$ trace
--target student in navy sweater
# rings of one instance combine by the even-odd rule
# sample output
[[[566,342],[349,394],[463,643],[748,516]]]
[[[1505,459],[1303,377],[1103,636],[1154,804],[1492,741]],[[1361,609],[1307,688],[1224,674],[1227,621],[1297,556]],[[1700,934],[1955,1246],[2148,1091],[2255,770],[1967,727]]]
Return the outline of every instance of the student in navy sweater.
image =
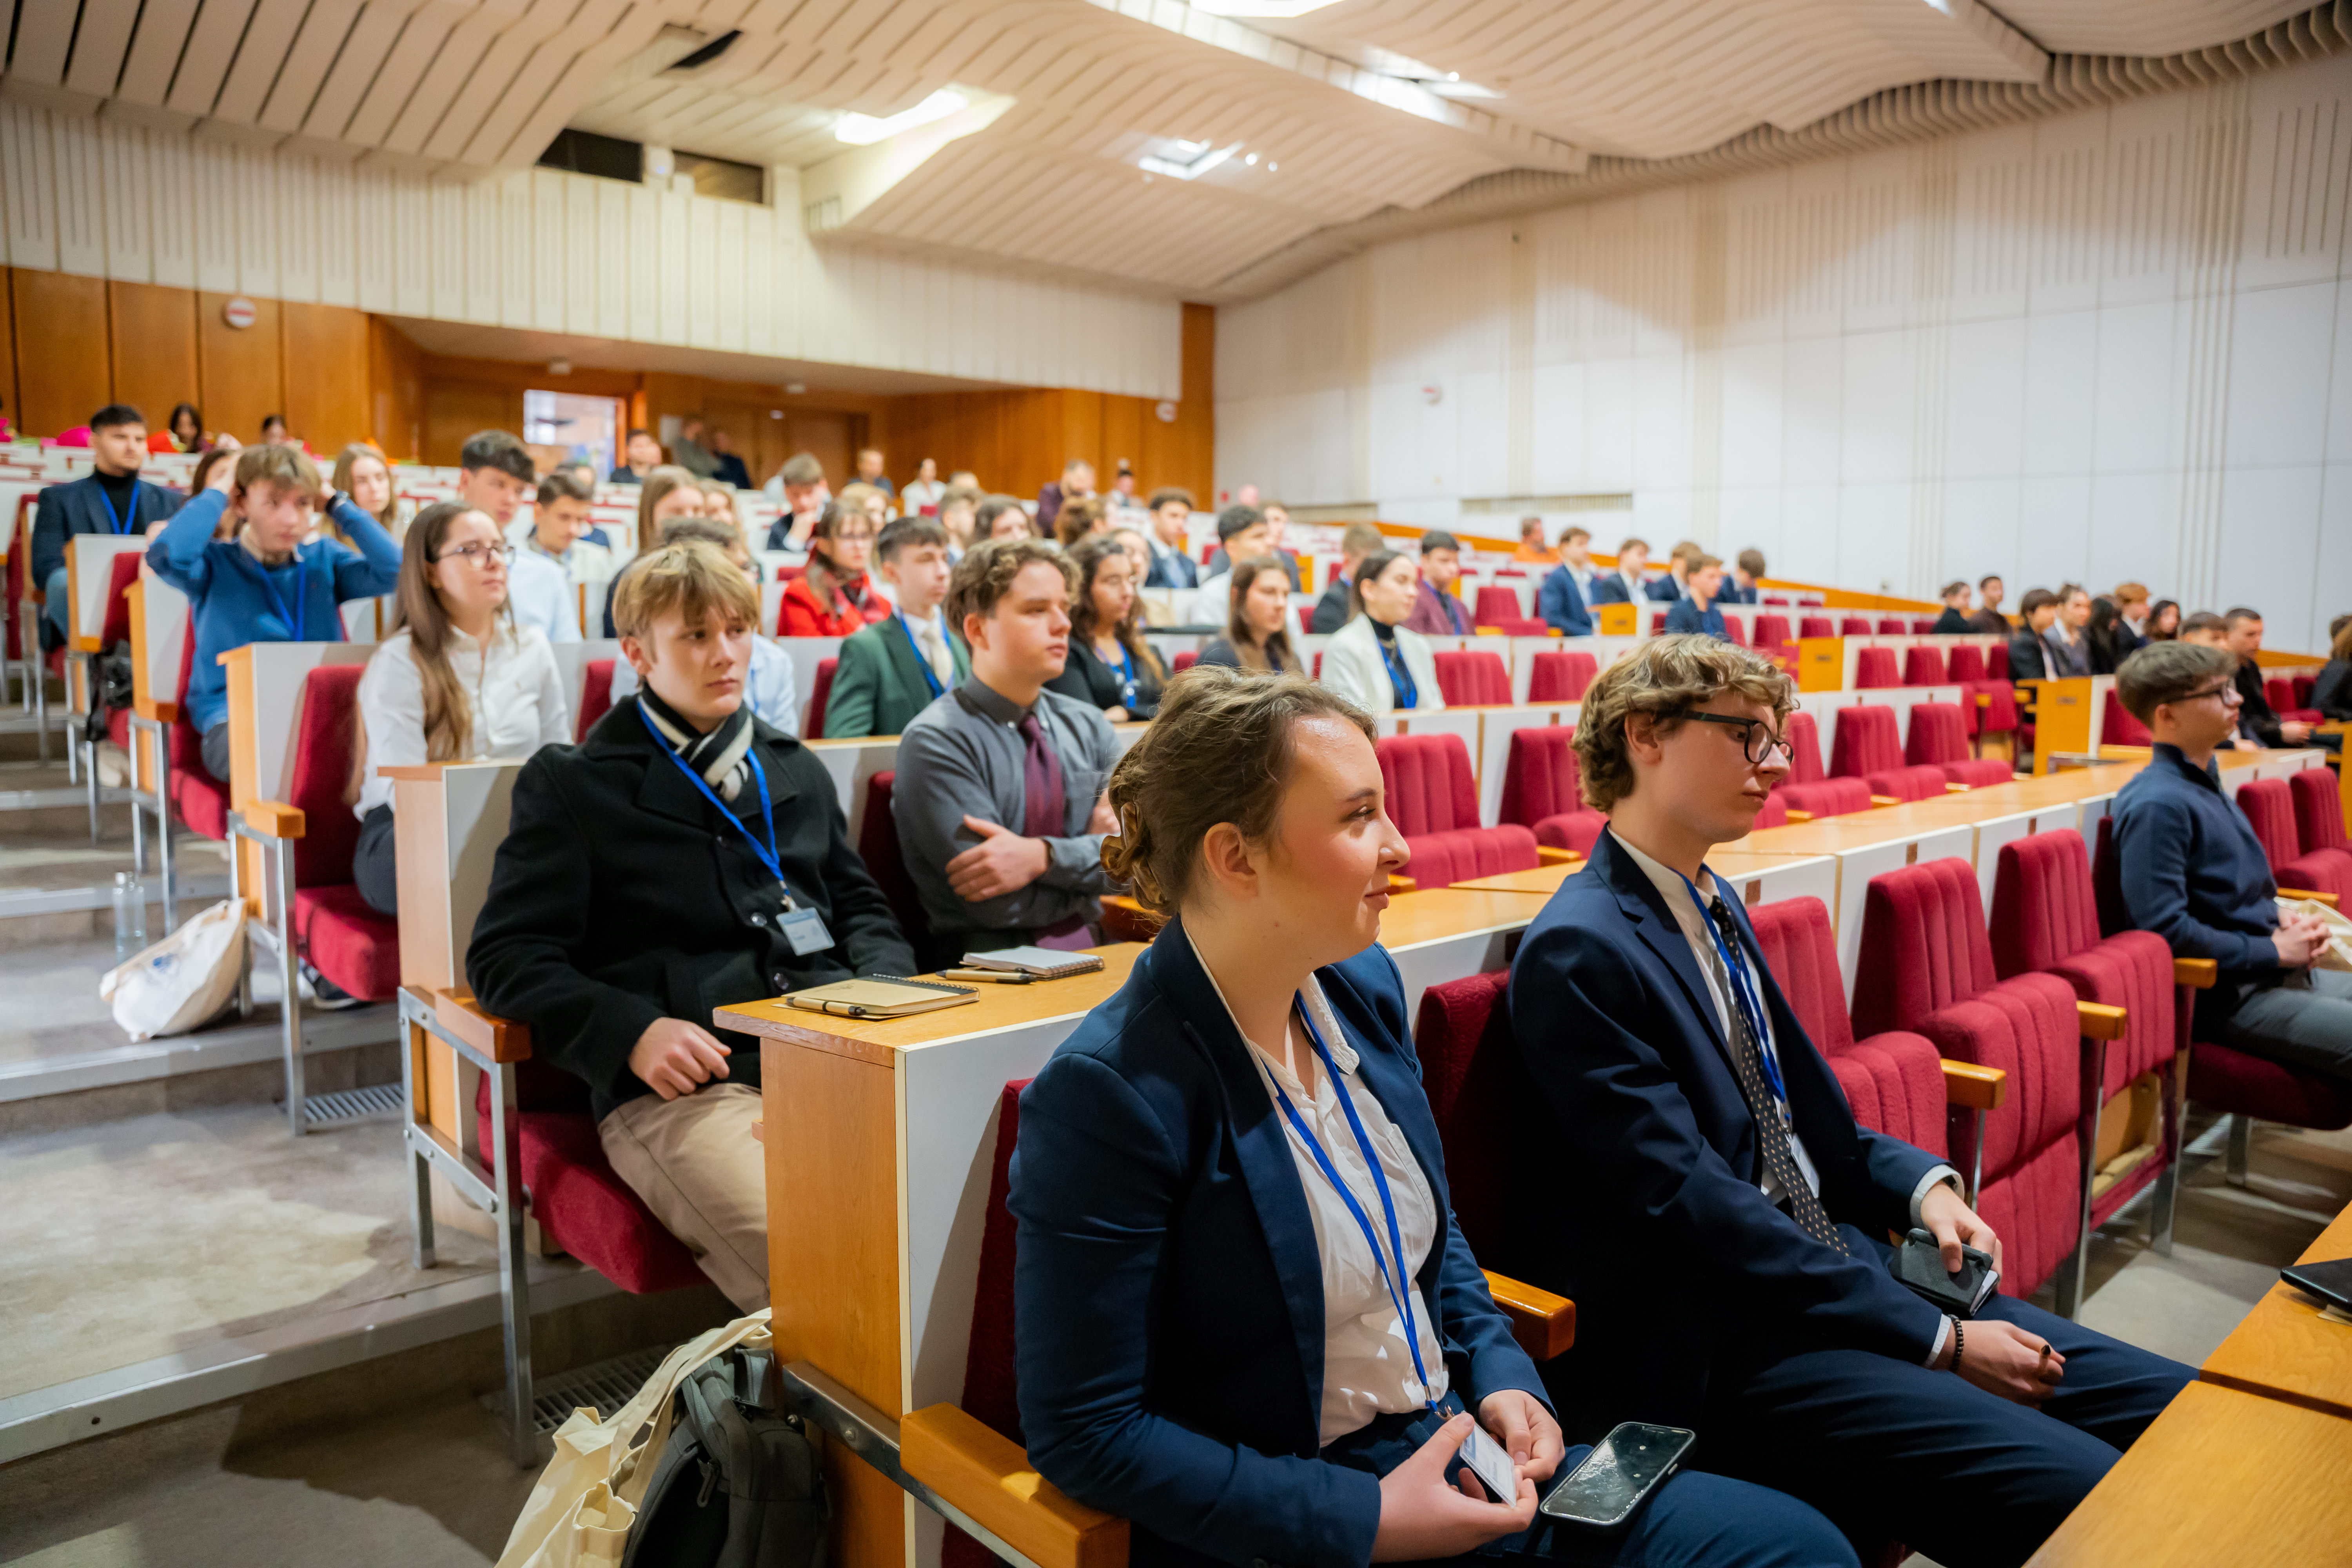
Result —
[[[326,489],[311,459],[291,446],[247,447],[236,458],[235,478],[226,490],[207,489],[182,508],[147,550],[148,565],[190,597],[195,645],[186,699],[189,719],[202,735],[202,764],[216,779],[226,784],[230,773],[226,680],[217,655],[257,641],[344,641],[338,605],[344,601],[391,594],[396,589],[402,551],[375,520],[341,493]],[[325,536],[305,545],[314,510],[326,512],[359,548],[353,549]],[[233,539],[217,542],[213,536],[225,510],[239,522]]]

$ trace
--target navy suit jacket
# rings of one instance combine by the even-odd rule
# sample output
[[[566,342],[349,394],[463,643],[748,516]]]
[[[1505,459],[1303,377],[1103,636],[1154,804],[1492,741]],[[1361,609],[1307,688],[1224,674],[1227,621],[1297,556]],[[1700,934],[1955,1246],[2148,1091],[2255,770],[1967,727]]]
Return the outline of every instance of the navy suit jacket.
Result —
[[[1593,627],[1584,588],[1571,568],[1562,564],[1544,578],[1538,595],[1538,614],[1545,622],[1566,636],[1591,636]]]
[[[94,475],[46,488],[39,493],[31,548],[31,586],[41,589],[51,574],[66,566],[66,541],[69,535],[116,533],[114,519]],[[186,499],[173,491],[143,480],[134,481],[132,517],[127,520],[127,532],[140,535],[151,523],[172,517]]]
[[[1670,604],[1687,597],[1670,573],[1648,582],[1645,585],[1646,595],[1652,601]]]
[[[1189,589],[1199,585],[1198,563],[1181,550],[1171,550],[1163,554],[1156,547],[1152,552],[1145,586]]]
[[[1759,1144],[1700,967],[1662,895],[1638,864],[1604,831],[1583,873],[1568,878],[1528,931],[1513,964],[1509,1000],[1514,1037],[1530,1081],[1507,1269],[1578,1303],[1577,1347],[1545,1368],[1574,1442],[1624,1418],[1697,1426],[1716,1359],[1743,1332],[1778,1320],[1829,1340],[1919,1364],[1932,1349],[1942,1317],[1850,1237],[1858,1256],[1841,1257],[1813,1240],[1759,1191]],[[1760,957],[1743,909],[1732,900],[1750,965],[1760,980],[1797,1132],[1822,1180],[1822,1199],[1832,1219],[1874,1237],[1909,1226],[1911,1196],[1938,1158],[1858,1124],[1832,1072],[1805,1035]]]
[[[1733,582],[1727,580],[1713,602],[1719,605],[1756,605],[1760,603],[1760,588],[1756,586],[1742,588]]]
[[[1588,602],[1593,605],[1634,603],[1622,574],[1612,571],[1597,575],[1592,584]]]
[[[1665,629],[1670,634],[1685,634],[1702,633],[1722,638],[1727,637],[1725,618],[1720,609],[1711,603],[1705,611],[1701,612],[1695,598],[1685,598],[1677,601],[1667,613]]]
[[[1169,921],[1116,996],[1094,1009],[1024,1092],[1009,1195],[1018,1231],[1015,1289],[1019,1403],[1027,1455],[1043,1475],[1074,1498],[1130,1519],[1134,1564],[1279,1563],[1292,1568],[1361,1568],[1380,1520],[1378,1477],[1318,1458],[1326,1328],[1319,1246],[1284,1123],[1178,921]],[[1452,1215],[1440,1142],[1409,1040],[1402,984],[1391,957],[1376,946],[1317,975],[1360,1058],[1359,1074],[1405,1137],[1447,1222],[1415,1279],[1465,1406],[1504,1387],[1543,1395],[1535,1366],[1515,1342]]]

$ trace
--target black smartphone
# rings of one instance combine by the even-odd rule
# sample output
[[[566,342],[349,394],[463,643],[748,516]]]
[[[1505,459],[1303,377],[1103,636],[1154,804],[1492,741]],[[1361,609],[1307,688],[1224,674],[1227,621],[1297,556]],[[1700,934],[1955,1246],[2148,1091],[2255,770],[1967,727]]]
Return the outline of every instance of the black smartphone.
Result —
[[[1625,1421],[1615,1427],[1544,1500],[1539,1511],[1558,1520],[1594,1529],[1612,1529],[1624,1523],[1670,1474],[1696,1439],[1696,1433],[1686,1428]]]
[[[2352,1259],[2337,1259],[2298,1265],[2282,1270],[2282,1279],[2326,1302],[2344,1310],[2352,1310]]]

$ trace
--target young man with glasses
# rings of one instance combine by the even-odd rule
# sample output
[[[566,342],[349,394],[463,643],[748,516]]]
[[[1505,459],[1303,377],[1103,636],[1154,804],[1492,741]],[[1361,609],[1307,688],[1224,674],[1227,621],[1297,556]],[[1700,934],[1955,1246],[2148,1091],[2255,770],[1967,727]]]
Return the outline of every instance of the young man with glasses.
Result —
[[[1933,1233],[1950,1268],[1964,1244],[2000,1257],[2000,1240],[1962,1198],[1957,1171],[1932,1154],[1859,1125],[1834,1077],[1783,998],[1737,896],[1727,897],[1704,863],[1712,848],[1742,837],[1790,763],[1783,729],[1796,700],[1789,678],[1752,650],[1703,636],[1665,636],[1610,667],[1585,694],[1576,739],[1584,796],[1610,818],[1584,871],[1567,879],[1527,933],[1511,972],[1512,1030],[1534,1092],[1516,1146],[1529,1152],[1523,1190],[1545,1195],[1518,1208],[1508,1254],[1528,1280],[1578,1301],[1578,1353],[1545,1369],[1570,1440],[1588,1440],[1624,1419],[1688,1426],[1705,1433],[1709,1468],[1800,1497],[1858,1538],[1899,1539],[1954,1568],[2023,1563],[2194,1373],[2000,1295],[1963,1322],[1896,1283],[1884,1236],[1916,1226]]]
[[[2175,641],[2152,643],[2128,658],[2117,674],[2116,695],[2154,737],[2151,761],[2119,792],[2112,811],[2125,905],[2134,927],[2163,936],[2177,958],[2213,959],[2219,970],[2218,984],[2198,994],[2197,1037],[2352,1081],[2352,974],[2314,967],[2327,950],[2326,926],[2313,915],[2281,915],[2266,855],[2244,816],[2221,788],[2213,753],[2230,742],[2241,721],[2236,655],[2228,648]]]

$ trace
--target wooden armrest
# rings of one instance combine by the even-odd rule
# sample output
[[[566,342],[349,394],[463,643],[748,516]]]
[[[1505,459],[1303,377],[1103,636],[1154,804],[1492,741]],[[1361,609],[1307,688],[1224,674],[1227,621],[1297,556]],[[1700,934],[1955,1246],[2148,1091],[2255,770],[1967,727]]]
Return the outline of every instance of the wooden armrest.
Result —
[[[2084,1037],[2110,1041],[2123,1038],[2127,1027],[2127,1011],[2122,1007],[2083,1001],[2077,1001],[2079,1032]]]
[[[2007,1075],[2005,1069],[1943,1058],[1940,1062],[1948,1104],[1983,1110],[1996,1109],[2005,1101],[2007,1093]]]
[[[1531,1358],[1540,1363],[1557,1356],[1573,1346],[1575,1327],[1575,1306],[1571,1300],[1546,1291],[1487,1269],[1484,1274],[1495,1302],[1511,1321],[1513,1336]]]
[[[1791,824],[1808,823],[1815,819],[1811,812],[1790,808],[1785,812],[1786,821]]]
[[[1989,708],[1991,701],[1990,693],[1979,692],[1974,696],[1975,704],[1979,708]]]
[[[501,1064],[528,1060],[532,1056],[530,1026],[489,1014],[478,1004],[469,990],[438,988],[431,993],[436,1016],[445,1028],[485,1057]]]
[[[1580,863],[1586,858],[1571,850],[1548,846],[1538,846],[1538,851],[1539,865],[1570,864]]]
[[[2324,891],[2281,887],[2276,889],[2276,895],[2281,898],[2313,900],[2331,909],[2339,908],[2339,898],[2336,894]]]
[[[1125,1568],[1129,1555],[1129,1521],[1076,1501],[1055,1489],[1029,1466],[1024,1450],[956,1405],[940,1403],[912,1412],[900,1422],[900,1461],[904,1470],[1042,1568]]]
[[[2218,983],[2218,961],[2203,958],[2174,958],[2173,975],[2176,984],[2200,989],[2210,988]]]
[[[1945,786],[1947,793],[1969,793],[1972,786],[1965,784],[1954,782],[1948,782]]]
[[[1392,873],[1389,879],[1389,890],[1392,895],[1410,892],[1417,889],[1417,881],[1413,879]]]
[[[1130,895],[1108,894],[1101,897],[1103,931],[1107,939],[1117,942],[1150,942],[1165,921],[1165,917],[1147,910]]]
[[[256,833],[278,839],[296,839],[304,837],[306,829],[306,813],[300,809],[274,801],[253,801],[241,808],[241,814],[247,826]]]
[[[397,781],[429,782],[440,780],[446,763],[432,763],[422,764],[381,766],[376,770],[379,776]]]
[[[1907,804],[1898,797],[1877,795],[1869,796],[1872,808],[1883,808],[1897,806]]]

